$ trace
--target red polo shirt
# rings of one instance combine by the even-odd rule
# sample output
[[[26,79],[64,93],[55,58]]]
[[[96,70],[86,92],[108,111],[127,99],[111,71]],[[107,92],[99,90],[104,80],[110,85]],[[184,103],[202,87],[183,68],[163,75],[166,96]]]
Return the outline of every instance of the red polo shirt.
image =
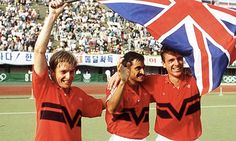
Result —
[[[140,85],[137,93],[127,84],[126,83],[124,90],[123,98],[121,101],[119,106],[114,114],[109,113],[107,109],[106,112],[106,117],[107,129],[111,134],[115,134],[126,138],[135,139],[142,139],[148,136],[149,134],[149,110],[150,96],[142,86]],[[110,91],[107,91],[107,98],[110,94]]]
[[[192,141],[196,139],[201,135],[202,131],[200,115],[200,97],[198,89],[196,83],[195,79],[191,76],[186,75],[184,80],[180,82],[180,87],[176,88],[169,80],[167,75],[151,75],[144,81],[143,85],[151,94],[154,98],[156,102],[156,109],[157,113],[156,117],[155,128],[156,133],[157,133],[170,139],[177,141]]]
[[[81,141],[81,117],[96,117],[101,116],[102,112],[102,102],[100,99],[96,99],[91,96],[87,95],[84,91],[77,87],[71,87],[71,91],[69,95],[65,95],[62,89],[49,78],[47,70],[42,77],[38,76],[33,70],[33,80],[32,84],[33,88],[33,91],[35,98],[37,115],[36,118],[37,123],[35,141]]]

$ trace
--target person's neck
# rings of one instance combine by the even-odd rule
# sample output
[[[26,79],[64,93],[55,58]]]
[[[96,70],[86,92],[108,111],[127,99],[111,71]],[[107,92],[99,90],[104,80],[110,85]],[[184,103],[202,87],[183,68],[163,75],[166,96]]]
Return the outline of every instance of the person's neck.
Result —
[[[127,84],[136,92],[138,92],[139,84],[138,82],[127,81],[129,82]]]
[[[69,95],[70,93],[71,88],[63,88],[64,94]]]

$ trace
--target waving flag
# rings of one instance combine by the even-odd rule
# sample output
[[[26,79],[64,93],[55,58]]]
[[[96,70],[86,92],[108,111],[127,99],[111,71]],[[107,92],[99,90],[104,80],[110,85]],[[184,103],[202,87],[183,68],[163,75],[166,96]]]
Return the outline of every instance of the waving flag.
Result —
[[[224,72],[228,65],[232,63],[236,58],[236,11],[232,9],[228,9],[206,4],[193,0],[120,0],[100,0],[100,3],[104,4],[127,20],[138,23],[146,27],[153,37],[160,42],[165,44],[182,53],[185,54],[185,58],[191,70],[196,78],[198,87],[201,94],[207,93],[213,90],[219,86]]]

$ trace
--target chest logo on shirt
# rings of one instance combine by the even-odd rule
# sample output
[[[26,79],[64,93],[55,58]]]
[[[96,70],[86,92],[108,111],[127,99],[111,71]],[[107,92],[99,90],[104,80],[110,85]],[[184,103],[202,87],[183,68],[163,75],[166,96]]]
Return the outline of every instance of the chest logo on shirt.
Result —
[[[181,120],[185,112],[186,117],[188,115],[190,115],[200,110],[200,98],[199,94],[197,94],[189,98],[183,100],[181,107],[179,111],[179,112],[170,104],[172,103],[156,103],[157,107],[157,115],[162,118],[169,119],[173,118],[172,117],[171,115],[175,116],[179,121]]]
[[[143,119],[143,122],[148,122],[149,120],[149,107],[144,107],[141,112],[139,116],[136,114],[135,109],[136,108],[124,108],[122,112],[122,114],[113,114],[113,119],[112,119],[114,122],[118,120],[132,121],[132,117],[133,119],[134,120],[136,125],[138,126],[142,121]]]
[[[70,117],[70,115],[66,107],[62,106],[61,105],[47,102],[43,102],[45,103],[42,103],[42,108],[49,109],[51,110],[41,110],[40,116],[40,120],[50,120],[60,122],[67,124],[68,123],[71,129],[76,125],[77,127],[81,127],[81,118],[82,112],[78,109],[74,116],[75,117]],[[60,112],[58,112],[58,109],[62,111]],[[57,111],[53,111],[54,108]]]

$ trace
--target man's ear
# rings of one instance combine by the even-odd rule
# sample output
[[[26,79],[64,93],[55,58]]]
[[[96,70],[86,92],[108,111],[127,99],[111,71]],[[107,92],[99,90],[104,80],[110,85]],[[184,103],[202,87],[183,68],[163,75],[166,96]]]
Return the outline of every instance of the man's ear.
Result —
[[[130,61],[126,63],[126,67],[130,70],[131,69],[132,61],[131,63]]]
[[[50,69],[49,72],[50,76],[53,77],[55,76],[55,72]]]
[[[166,68],[166,66],[164,62],[162,61],[163,68]]]

